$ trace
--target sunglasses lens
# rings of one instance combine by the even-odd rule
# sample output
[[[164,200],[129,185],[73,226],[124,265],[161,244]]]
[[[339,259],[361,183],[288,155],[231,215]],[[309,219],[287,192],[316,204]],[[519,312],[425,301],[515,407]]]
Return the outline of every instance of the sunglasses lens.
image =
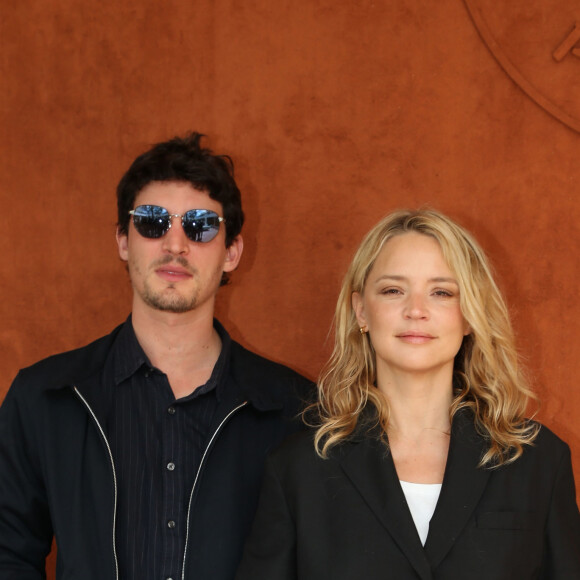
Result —
[[[135,227],[139,234],[146,238],[158,238],[163,236],[169,229],[170,219],[168,211],[163,207],[152,205],[142,205],[135,208],[133,215],[133,222]]]
[[[219,216],[215,212],[208,210],[190,210],[183,215],[182,224],[184,230],[189,239],[195,242],[200,242],[204,243],[213,240],[219,232],[220,223]]]

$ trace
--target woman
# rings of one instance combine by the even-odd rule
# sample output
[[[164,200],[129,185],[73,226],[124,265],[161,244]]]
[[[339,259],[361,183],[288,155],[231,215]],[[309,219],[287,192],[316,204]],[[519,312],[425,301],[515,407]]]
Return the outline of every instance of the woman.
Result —
[[[542,425],[524,418],[531,394],[520,371],[506,307],[481,249],[468,232],[438,212],[428,210],[395,212],[384,219],[365,237],[344,280],[336,311],[334,352],[319,382],[319,400],[308,416],[315,429],[291,439],[270,458],[259,508],[237,580],[405,579],[477,580],[580,579],[580,521],[568,446]]]

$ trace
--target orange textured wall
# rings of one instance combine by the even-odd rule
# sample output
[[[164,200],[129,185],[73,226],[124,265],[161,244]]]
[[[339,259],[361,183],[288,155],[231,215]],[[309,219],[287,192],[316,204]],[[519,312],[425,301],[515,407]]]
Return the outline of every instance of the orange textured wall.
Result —
[[[124,269],[116,256],[114,187],[131,160],[150,144],[195,129],[210,135],[209,146],[234,158],[247,214],[244,263],[219,298],[218,314],[237,340],[314,378],[329,351],[327,334],[342,274],[363,234],[384,214],[396,208],[428,204],[452,215],[475,233],[492,258],[511,307],[520,345],[543,402],[539,417],[571,444],[576,477],[580,482],[580,390],[576,376],[580,354],[579,245],[580,121],[578,107],[580,56],[573,41],[559,61],[552,56],[580,20],[577,2],[565,0],[531,4],[515,0],[499,11],[491,1],[321,0],[198,0],[138,1],[22,0],[0,6],[1,73],[0,110],[0,173],[2,264],[0,275],[2,292],[0,338],[0,399],[19,368],[51,353],[77,347],[107,332],[130,312],[130,290]]]

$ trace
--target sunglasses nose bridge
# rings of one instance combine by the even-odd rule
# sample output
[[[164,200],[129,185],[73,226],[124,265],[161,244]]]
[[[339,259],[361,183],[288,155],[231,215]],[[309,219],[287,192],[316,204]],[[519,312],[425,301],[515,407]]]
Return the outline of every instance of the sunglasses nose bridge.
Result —
[[[188,252],[189,241],[188,237],[183,227],[182,214],[167,214],[167,228],[161,239],[163,247],[168,251],[174,254],[182,254]],[[178,224],[182,227],[172,227],[174,217],[175,218],[179,218]]]
[[[174,214],[168,213],[167,216],[168,229],[170,229],[172,227],[173,219],[176,218],[182,218],[181,220],[181,224],[183,227],[183,214]]]

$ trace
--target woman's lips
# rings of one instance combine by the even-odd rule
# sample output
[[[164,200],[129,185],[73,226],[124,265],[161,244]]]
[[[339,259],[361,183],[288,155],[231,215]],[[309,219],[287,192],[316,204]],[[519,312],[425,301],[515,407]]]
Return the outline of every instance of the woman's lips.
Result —
[[[413,344],[424,344],[430,342],[436,338],[428,333],[412,331],[408,331],[396,335],[401,341]]]

